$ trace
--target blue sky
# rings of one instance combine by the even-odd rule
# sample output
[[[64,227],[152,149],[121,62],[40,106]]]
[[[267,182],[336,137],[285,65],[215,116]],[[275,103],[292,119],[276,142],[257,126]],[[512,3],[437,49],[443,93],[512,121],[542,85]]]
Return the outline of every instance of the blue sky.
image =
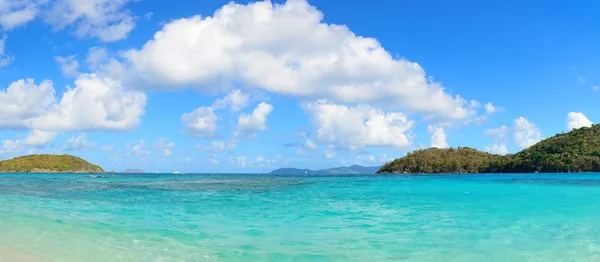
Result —
[[[441,1],[351,1],[297,0],[264,2],[207,0],[203,1],[181,0],[168,5],[163,1],[94,0],[90,1],[50,0],[0,0],[0,92],[0,159],[33,153],[65,153],[78,155],[111,171],[137,167],[150,172],[262,172],[281,167],[322,168],[354,164],[379,165],[419,148],[468,146],[496,153],[514,153],[546,137],[596,122],[599,116],[596,102],[600,95],[598,74],[600,35],[596,28],[600,3],[581,0],[567,5],[554,1],[453,2]]]

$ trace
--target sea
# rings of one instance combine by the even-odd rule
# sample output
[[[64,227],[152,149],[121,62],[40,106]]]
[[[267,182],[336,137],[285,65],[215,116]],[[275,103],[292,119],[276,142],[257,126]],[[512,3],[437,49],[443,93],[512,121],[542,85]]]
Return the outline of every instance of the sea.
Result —
[[[341,176],[287,176],[248,174],[200,174],[196,175],[150,174],[87,175],[39,174],[0,174],[0,261],[18,257],[25,261],[99,261],[439,261],[600,261],[600,174],[584,174],[405,175],[397,176],[355,175]]]

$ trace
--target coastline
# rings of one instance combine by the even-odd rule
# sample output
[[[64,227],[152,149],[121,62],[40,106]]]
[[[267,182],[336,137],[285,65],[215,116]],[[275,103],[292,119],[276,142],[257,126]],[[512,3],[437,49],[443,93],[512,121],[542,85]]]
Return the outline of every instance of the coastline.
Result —
[[[5,246],[0,245],[0,262],[50,262],[48,261],[28,253],[18,250]]]

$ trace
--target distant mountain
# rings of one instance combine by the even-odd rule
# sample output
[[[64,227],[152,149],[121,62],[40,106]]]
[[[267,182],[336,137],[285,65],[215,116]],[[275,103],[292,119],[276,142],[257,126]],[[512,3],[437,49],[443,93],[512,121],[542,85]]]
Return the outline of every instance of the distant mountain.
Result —
[[[320,170],[301,169],[293,168],[283,168],[272,171],[271,174],[290,175],[295,175],[316,174],[321,174],[325,175],[330,174],[373,174],[381,168],[379,166],[371,167],[367,167],[356,165],[347,167],[339,167]]]
[[[120,172],[121,173],[127,173],[131,174],[138,173],[145,173],[144,170],[138,169],[126,169]]]

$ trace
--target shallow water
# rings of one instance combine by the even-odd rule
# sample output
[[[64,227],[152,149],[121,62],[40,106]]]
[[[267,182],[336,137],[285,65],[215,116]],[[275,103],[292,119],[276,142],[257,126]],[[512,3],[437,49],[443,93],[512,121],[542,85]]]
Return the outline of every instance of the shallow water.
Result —
[[[0,174],[0,245],[33,254],[50,261],[414,261],[600,261],[600,174],[550,175],[365,176],[304,176],[300,177],[256,175],[123,175],[93,178],[87,175],[26,175]]]

